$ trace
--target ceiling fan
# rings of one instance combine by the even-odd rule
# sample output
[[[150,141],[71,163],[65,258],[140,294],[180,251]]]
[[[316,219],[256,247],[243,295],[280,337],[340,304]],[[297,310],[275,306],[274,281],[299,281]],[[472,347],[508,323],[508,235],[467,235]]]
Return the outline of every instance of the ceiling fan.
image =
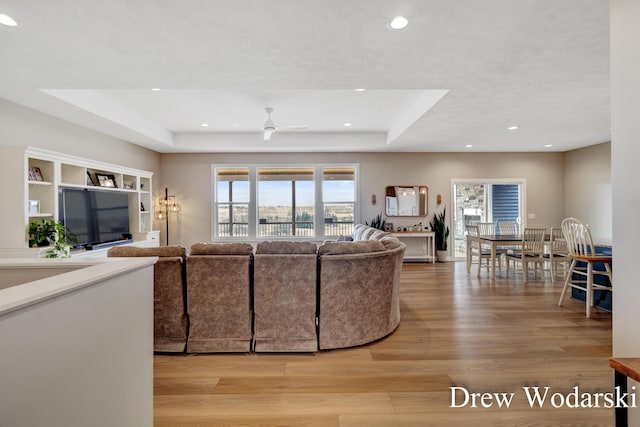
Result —
[[[264,130],[264,140],[266,141],[270,140],[271,136],[276,130],[287,129],[305,129],[308,127],[305,125],[294,125],[276,126],[274,122],[273,122],[271,118],[271,114],[274,108],[268,107],[264,109],[267,112],[268,116],[263,128]]]

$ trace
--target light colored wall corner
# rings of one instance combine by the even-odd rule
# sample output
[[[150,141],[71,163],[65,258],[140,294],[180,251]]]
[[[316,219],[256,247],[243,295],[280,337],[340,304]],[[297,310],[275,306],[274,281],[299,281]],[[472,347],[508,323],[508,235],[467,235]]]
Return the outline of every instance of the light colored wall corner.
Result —
[[[637,254],[640,237],[640,222],[638,218],[640,207],[637,184],[640,180],[640,167],[638,166],[640,133],[640,121],[637,116],[640,109],[640,58],[637,47],[637,41],[640,37],[640,28],[637,24],[640,20],[640,3],[635,0],[611,0],[610,5],[611,29],[611,99],[612,157],[613,215],[614,291],[612,296],[613,316],[613,355],[617,357],[640,357],[640,340],[638,336],[640,289],[638,285]],[[629,425],[640,426],[640,408],[630,409]]]
[[[611,143],[605,143],[566,152],[564,156],[564,210],[567,217],[574,216],[590,226],[595,241],[602,243],[611,243],[612,233],[612,192],[611,169]]]
[[[528,221],[530,226],[549,226],[558,225],[564,216],[563,155],[559,153],[322,153],[288,154],[284,153],[264,154],[253,153],[241,154],[161,154],[161,177],[156,182],[156,191],[162,191],[166,185],[172,194],[176,195],[183,211],[170,222],[170,243],[183,245],[187,247],[196,242],[211,239],[211,164],[270,164],[358,163],[360,167],[360,222],[369,221],[376,215],[384,210],[384,192],[387,185],[429,185],[429,212],[427,218],[393,218],[393,223],[411,225],[421,220],[426,224],[436,208],[436,195],[441,193],[447,206],[451,206],[451,178],[523,178],[527,179],[528,199],[528,211],[536,213],[536,219]],[[371,194],[376,194],[378,202],[375,206],[371,204]],[[164,223],[155,226],[164,231]]]
[[[153,172],[156,176],[159,171],[160,157],[158,153],[130,143],[68,122],[8,101],[0,98],[0,147],[24,147],[31,146],[85,158]]]

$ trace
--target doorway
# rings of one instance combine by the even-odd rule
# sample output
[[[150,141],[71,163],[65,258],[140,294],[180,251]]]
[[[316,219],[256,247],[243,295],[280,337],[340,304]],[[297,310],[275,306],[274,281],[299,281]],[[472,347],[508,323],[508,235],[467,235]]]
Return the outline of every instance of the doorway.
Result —
[[[452,183],[453,205],[453,236],[454,256],[458,259],[466,259],[466,225],[472,225],[479,222],[517,221],[523,228],[526,216],[525,202],[526,196],[526,179],[520,179],[475,179],[471,180],[461,179],[453,179]]]

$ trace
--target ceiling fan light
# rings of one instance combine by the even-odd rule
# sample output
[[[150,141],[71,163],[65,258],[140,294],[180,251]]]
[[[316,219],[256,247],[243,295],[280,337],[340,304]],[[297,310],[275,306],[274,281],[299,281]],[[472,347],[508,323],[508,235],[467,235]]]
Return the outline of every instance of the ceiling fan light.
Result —
[[[408,19],[402,16],[396,16],[389,24],[389,28],[395,30],[399,30],[405,28],[408,24]]]

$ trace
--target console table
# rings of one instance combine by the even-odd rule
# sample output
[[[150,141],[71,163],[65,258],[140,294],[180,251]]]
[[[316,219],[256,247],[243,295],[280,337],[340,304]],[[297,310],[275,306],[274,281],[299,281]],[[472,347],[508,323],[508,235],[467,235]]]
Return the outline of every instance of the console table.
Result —
[[[409,261],[425,261],[435,263],[436,259],[435,242],[435,232],[392,232],[391,234],[406,244],[407,248],[405,253],[404,260]],[[421,248],[416,248],[415,240],[418,240],[417,244],[421,245]],[[410,243],[414,241],[414,245]]]

